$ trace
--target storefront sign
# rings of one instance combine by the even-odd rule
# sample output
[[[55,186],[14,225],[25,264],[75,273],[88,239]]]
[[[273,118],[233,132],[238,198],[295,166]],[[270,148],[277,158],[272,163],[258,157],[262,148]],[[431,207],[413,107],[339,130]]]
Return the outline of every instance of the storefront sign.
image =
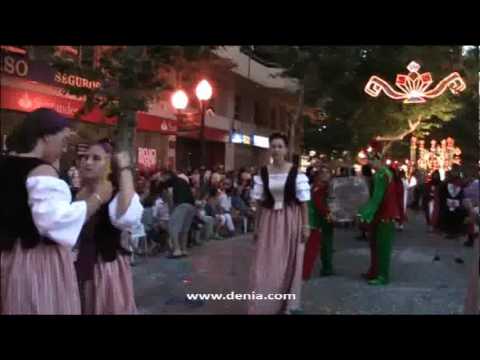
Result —
[[[155,169],[157,164],[157,152],[155,149],[147,148],[143,148],[139,147],[138,150],[138,163],[140,170],[145,170],[150,171]]]
[[[253,145],[258,147],[265,148],[269,148],[269,138],[267,137],[255,135],[253,135]]]
[[[97,89],[101,87],[101,81],[91,81],[85,78],[76,75],[68,74],[56,71],[51,66],[44,62],[30,60],[25,56],[18,55],[9,53],[9,54],[0,53],[0,72],[6,74],[13,76],[27,79],[33,81],[50,85],[59,86],[63,87],[67,85],[79,88]]]
[[[1,108],[18,111],[29,112],[41,107],[51,108],[65,116],[69,117],[73,117],[76,112],[81,108],[82,102],[78,100],[69,99],[56,96],[47,95],[40,93],[2,86],[0,96],[1,104]]]
[[[33,91],[23,90],[2,85],[0,93],[0,108],[11,110],[26,112],[30,112],[41,107],[51,108],[69,118],[73,118],[78,111],[83,105],[83,101],[58,96],[48,95]],[[174,134],[177,129],[175,120],[163,118],[138,111],[137,116],[137,126],[139,130],[160,132],[162,134]],[[117,120],[113,118],[106,117],[99,108],[94,108],[91,112],[80,117],[81,120],[94,123],[100,123],[108,125],[115,125]]]
[[[28,76],[29,72],[29,65],[28,61],[24,58],[18,56],[10,55],[6,55],[0,54],[0,72],[6,74],[18,77],[24,78]]]
[[[101,87],[101,83],[98,81],[91,81],[87,79],[74,75],[65,74],[65,73],[56,72],[54,76],[54,82],[61,85],[66,86],[64,85],[74,86],[80,88],[97,89]]]
[[[195,113],[184,113],[177,115],[177,117],[178,127],[179,131],[187,131],[196,130],[200,129],[201,123],[200,115]]]
[[[243,141],[243,135],[240,133],[233,132],[231,136],[231,143],[237,144],[241,144]]]
[[[238,144],[251,145],[252,143],[252,138],[251,136],[236,132],[233,132],[231,136],[231,143]]]

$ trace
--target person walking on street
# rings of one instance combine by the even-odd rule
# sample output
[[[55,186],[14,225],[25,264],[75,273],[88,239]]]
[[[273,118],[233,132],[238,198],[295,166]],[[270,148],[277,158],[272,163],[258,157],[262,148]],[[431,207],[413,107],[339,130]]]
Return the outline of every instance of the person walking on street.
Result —
[[[312,231],[309,239],[306,245],[304,262],[303,275],[304,280],[309,279],[318,253],[320,253],[322,266],[321,272],[321,276],[329,276],[334,274],[333,267],[333,239],[334,227],[330,215],[327,199],[329,195],[329,184],[331,173],[328,167],[323,165],[318,172],[313,175],[313,182],[312,195],[309,204],[309,220]]]
[[[188,256],[187,248],[188,236],[196,211],[194,197],[191,188],[187,182],[177,176],[171,171],[165,171],[161,176],[160,180],[164,186],[173,188],[173,210],[170,217],[169,226],[169,232],[172,246],[170,258],[178,258]]]
[[[360,220],[371,225],[371,263],[369,271],[365,275],[370,285],[385,285],[389,283],[390,279],[390,263],[395,232],[395,222],[400,216],[399,211],[396,188],[393,174],[389,168],[383,164],[382,144],[373,139],[367,152],[369,160],[375,172],[373,179],[373,193],[369,201],[360,209],[359,214]]]
[[[291,314],[300,311],[303,262],[305,243],[310,235],[307,203],[310,199],[310,187],[308,179],[305,174],[298,172],[298,168],[285,160],[288,147],[288,141],[285,135],[275,133],[270,136],[270,148],[273,159],[272,165],[262,167],[260,176],[254,176],[254,188],[251,196],[258,202],[256,223],[254,236],[255,248],[250,275],[250,282],[252,290],[265,297],[269,294],[293,294],[295,298],[290,297],[279,300],[253,300],[248,303],[248,314],[275,314],[282,313]]]

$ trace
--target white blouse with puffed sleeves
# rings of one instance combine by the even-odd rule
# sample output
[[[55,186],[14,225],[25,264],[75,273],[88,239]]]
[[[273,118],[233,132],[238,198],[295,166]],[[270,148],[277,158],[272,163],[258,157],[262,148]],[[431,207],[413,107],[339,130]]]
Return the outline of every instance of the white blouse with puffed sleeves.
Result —
[[[274,199],[274,210],[279,210],[283,209],[284,201],[284,194],[286,182],[288,177],[288,173],[282,173],[278,174],[269,174],[269,189]],[[296,179],[296,197],[298,201],[303,202],[309,201],[311,197],[309,181],[307,177],[304,173],[298,173]],[[264,187],[261,177],[258,175],[253,177],[254,185],[250,196],[255,200],[261,201],[265,200]]]
[[[111,223],[119,230],[131,232],[135,229],[142,225],[141,221],[144,209],[140,201],[140,199],[137,193],[135,193],[132,198],[126,212],[118,218],[117,217],[118,198],[120,196],[117,194],[114,198],[109,204],[108,210]]]
[[[87,214],[87,205],[85,201],[78,201],[72,202],[72,195],[67,183],[60,179],[49,176],[35,176],[27,179],[26,184],[33,221],[40,235],[44,236],[59,244],[70,248],[74,246],[85,222]]]

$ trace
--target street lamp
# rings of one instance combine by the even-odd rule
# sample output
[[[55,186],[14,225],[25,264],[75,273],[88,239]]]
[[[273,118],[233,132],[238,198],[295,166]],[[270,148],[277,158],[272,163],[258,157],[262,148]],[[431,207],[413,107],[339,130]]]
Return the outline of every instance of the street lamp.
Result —
[[[201,126],[200,131],[201,153],[201,165],[206,167],[206,161],[205,132],[204,134],[205,128],[205,104],[212,96],[212,88],[208,81],[204,79],[204,80],[200,81],[196,88],[196,95],[201,105]]]
[[[177,121],[177,128],[179,128],[181,122],[182,110],[185,110],[188,105],[189,100],[187,95],[185,91],[181,90],[176,90],[172,95],[170,100],[172,105],[175,110],[175,113]],[[172,166],[174,166],[173,163]]]
[[[188,106],[188,102],[189,100],[187,94],[182,90],[178,90],[173,93],[173,94],[171,98],[171,102],[173,107],[178,111],[183,110]]]

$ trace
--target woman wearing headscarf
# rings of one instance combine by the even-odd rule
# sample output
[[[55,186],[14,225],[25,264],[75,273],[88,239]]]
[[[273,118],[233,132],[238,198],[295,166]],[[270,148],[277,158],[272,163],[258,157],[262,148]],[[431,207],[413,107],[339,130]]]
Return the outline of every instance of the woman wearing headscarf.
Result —
[[[58,171],[52,164],[57,163],[66,146],[70,132],[68,120],[51,109],[41,108],[27,115],[24,122],[15,132],[15,156],[5,157],[0,164],[0,197],[2,201],[0,208],[0,314],[80,314],[80,301],[71,248],[74,246],[85,221],[100,208],[102,202],[110,196],[111,187],[100,185],[95,187],[90,195],[81,201],[72,202],[71,193],[67,184],[59,178]]]

